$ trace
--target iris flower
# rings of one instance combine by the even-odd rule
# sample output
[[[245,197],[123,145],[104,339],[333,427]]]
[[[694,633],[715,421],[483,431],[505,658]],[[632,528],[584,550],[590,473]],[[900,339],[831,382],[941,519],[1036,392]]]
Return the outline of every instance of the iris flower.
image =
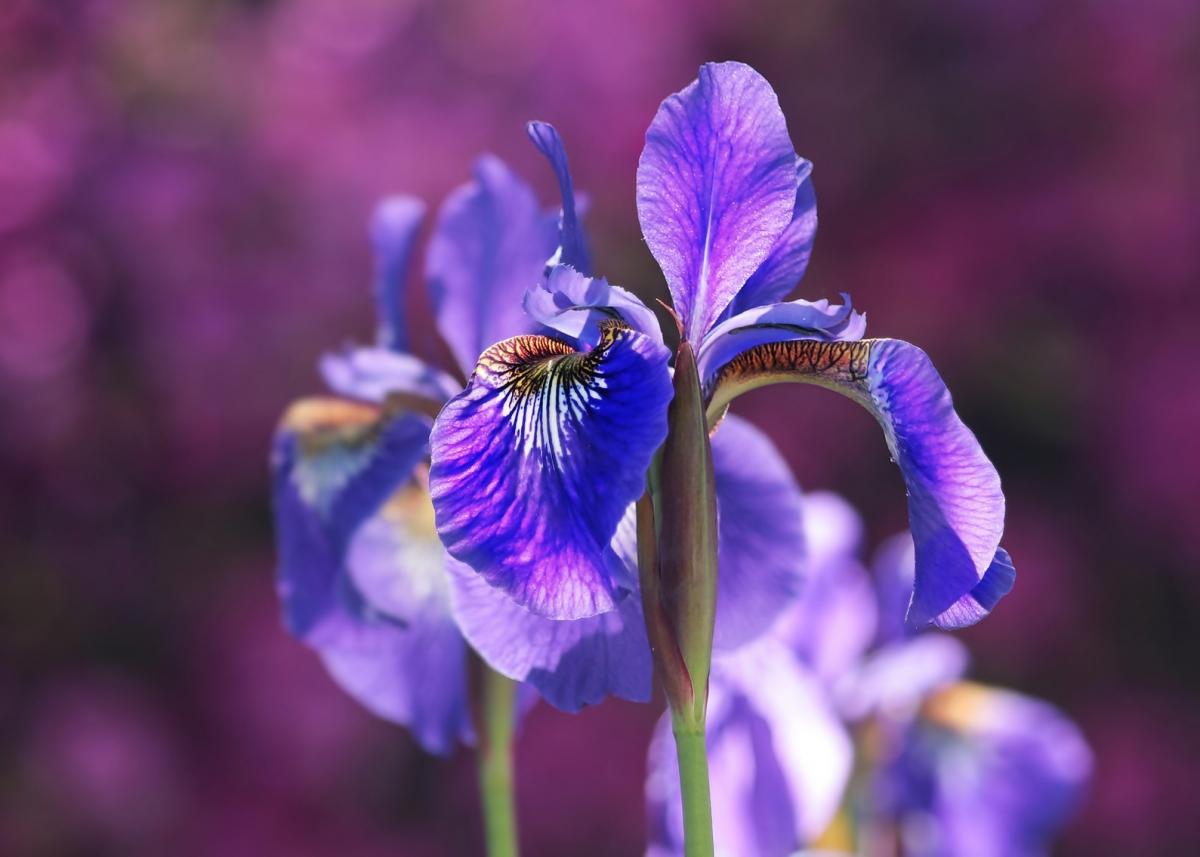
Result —
[[[799,300],[780,302],[806,267],[816,222],[809,163],[795,154],[776,95],[762,76],[741,63],[703,65],[698,80],[663,102],[648,131],[637,174],[637,208],[646,242],[664,272],[683,334],[680,350],[697,376],[708,420],[715,425],[736,395],[765,384],[800,381],[831,388],[857,401],[878,420],[906,483],[918,570],[907,620],[913,625],[963,626],[985,615],[1012,583],[1011,566],[994,563],[1002,529],[1004,502],[996,472],[954,410],[949,393],[924,351],[896,339],[863,340],[866,320],[849,306]],[[653,457],[666,438],[673,391],[669,352],[649,310],[628,292],[566,268],[531,290],[525,305],[552,333],[509,338],[484,350],[466,390],[451,399],[433,427],[430,481],[439,532],[449,552],[529,611],[561,620],[611,612],[634,587],[611,541],[628,509],[643,493]]]
[[[575,263],[586,266],[586,248],[576,223],[573,190],[565,184],[563,212],[542,210],[532,190],[495,157],[483,156],[476,165],[474,180],[453,191],[440,209],[426,253],[426,278],[439,330],[455,360],[448,373],[411,354],[404,291],[407,270],[424,215],[424,204],[411,197],[390,197],[377,207],[370,230],[376,257],[375,297],[380,321],[376,344],[325,356],[321,371],[335,396],[300,400],[286,412],[275,440],[273,458],[275,508],[280,554],[278,580],[287,628],[318,651],[330,674],[345,690],[378,715],[408,727],[429,752],[448,753],[458,741],[474,741],[468,702],[468,648],[452,612],[452,581],[458,562],[446,555],[437,536],[428,491],[428,439],[434,413],[463,386],[455,376],[470,371],[484,346],[531,327],[519,304],[525,288],[542,276],[548,258],[559,249],[559,219],[570,223]],[[554,129],[538,128],[534,137],[551,156],[562,149]],[[549,621],[525,613],[523,630],[533,636]],[[538,681],[553,698],[554,669]]]
[[[911,631],[891,620],[897,592],[911,588],[914,568],[913,540],[907,533],[889,540],[878,552],[870,575],[858,561],[862,527],[853,509],[836,495],[817,493],[804,498],[805,525],[810,557],[805,590],[761,640],[715,659],[710,690],[707,749],[713,775],[713,814],[716,854],[743,857],[785,857],[813,844],[868,854],[881,842],[901,842],[903,853],[926,857],[946,855],[1042,855],[1078,803],[1090,774],[1091,754],[1077,727],[1052,705],[1014,693],[963,681],[969,658],[963,646],[949,635]],[[649,857],[684,854],[684,838],[669,717],[659,722],[648,759],[647,792],[651,836]]]

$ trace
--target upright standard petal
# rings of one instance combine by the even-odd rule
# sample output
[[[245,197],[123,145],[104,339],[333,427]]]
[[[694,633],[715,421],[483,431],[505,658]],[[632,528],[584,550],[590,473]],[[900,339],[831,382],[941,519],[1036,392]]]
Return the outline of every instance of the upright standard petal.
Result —
[[[426,272],[439,329],[464,373],[469,373],[483,350],[495,342],[527,331],[530,325],[520,306],[525,290],[539,281],[558,244],[557,217],[543,213],[532,190],[494,156],[483,156],[475,166],[475,180],[452,192],[440,209],[427,254]]]
[[[562,199],[558,261],[586,274],[591,272],[591,259],[584,233],[577,214],[575,195],[564,144],[557,130],[549,123],[534,121],[527,124],[527,132],[532,142],[547,159],[555,173]]]
[[[378,407],[332,399],[309,399],[293,404],[282,421],[273,452],[274,505],[280,554],[279,589],[289,630],[310,642],[322,619],[338,605],[341,567],[347,545],[354,533],[410,475],[427,450],[429,421],[409,414],[389,414]]]
[[[398,351],[408,350],[408,336],[404,298],[404,289],[409,261],[425,212],[425,205],[420,199],[408,196],[394,196],[383,199],[377,206],[372,217],[369,230],[375,256],[375,294],[379,323],[378,342],[382,347]]]
[[[764,78],[746,64],[728,62],[701,66],[697,81],[663,101],[649,128],[637,172],[637,208],[643,235],[664,273],[677,311],[684,320],[688,338],[696,345],[768,255],[792,220],[798,188],[796,157],[776,95]]]
[[[736,394],[777,381],[814,383],[841,392],[867,408],[883,427],[887,444],[902,473],[907,490],[910,526],[915,543],[916,567],[914,590],[906,619],[913,628],[935,623],[954,628],[978,620],[1011,585],[1013,573],[1005,555],[997,557],[1005,506],[998,475],[971,432],[956,415],[949,391],[923,351],[905,342],[884,339],[849,342],[806,340],[767,343],[747,349],[720,368],[705,382],[710,395],[710,419],[720,414]]]
[[[611,610],[633,584],[609,542],[628,506],[643,493],[646,468],[666,433],[666,410],[672,394],[665,347],[615,322],[606,326],[599,345],[581,353],[560,341],[540,336],[517,337],[495,344],[483,354],[468,389],[448,403],[436,421],[431,439],[432,456],[431,487],[439,532],[448,551],[531,611],[559,619],[578,619]]]
[[[715,662],[710,692],[707,737],[715,850],[721,857],[788,857],[821,833],[830,822],[840,802],[852,765],[852,742],[816,680],[782,648],[766,640],[739,651],[733,658]],[[667,856],[684,854],[678,771],[668,716],[664,716],[655,732],[648,759],[647,790],[651,847],[648,854]]]
[[[714,648],[733,649],[767,631],[773,622],[791,603],[801,589],[805,558],[804,507],[800,490],[786,462],[766,435],[744,419],[729,416],[711,438],[718,513],[718,563],[716,624],[714,630]]]
[[[781,301],[790,293],[803,276],[810,258],[817,228],[816,198],[811,179],[812,163],[800,157],[797,164],[797,173],[800,183],[797,192],[791,222],[774,244],[769,255],[749,279],[726,311],[726,315],[735,315],[751,308]]]

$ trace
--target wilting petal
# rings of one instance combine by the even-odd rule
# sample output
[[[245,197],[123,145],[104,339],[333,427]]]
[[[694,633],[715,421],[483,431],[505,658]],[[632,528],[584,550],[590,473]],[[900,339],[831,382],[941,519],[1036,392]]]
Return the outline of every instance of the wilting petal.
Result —
[[[534,144],[550,163],[556,175],[562,199],[558,261],[586,274],[591,272],[591,260],[585,236],[576,211],[576,200],[565,148],[561,137],[553,126],[544,122],[534,121],[527,124],[527,133]]]
[[[331,399],[309,399],[294,404],[285,415],[275,441],[273,456],[275,515],[280,554],[279,589],[289,630],[307,640],[325,615],[338,604],[340,567],[348,544],[356,529],[380,508],[397,487],[405,482],[426,452],[429,427],[427,419],[410,415],[389,415],[377,407]]]
[[[797,173],[800,183],[797,193],[791,222],[775,243],[770,254],[754,273],[726,310],[726,314],[732,316],[751,308],[780,301],[790,293],[804,274],[810,258],[817,227],[816,197],[810,175],[812,163],[800,157],[797,164]]]
[[[440,403],[461,391],[461,385],[447,374],[412,355],[379,348],[350,348],[343,351],[327,354],[320,360],[320,369],[324,379],[330,388],[340,395],[357,400],[382,404],[393,394],[406,394]]]
[[[595,349],[578,353],[560,341],[538,336],[517,337],[492,346],[483,354],[468,390],[448,403],[436,421],[431,439],[433,458],[431,485],[439,532],[448,551],[531,611],[554,618],[577,619],[611,610],[631,586],[626,570],[609,543],[626,508],[643,493],[646,468],[666,433],[666,411],[672,392],[666,348],[646,337],[613,323]]]
[[[934,816],[941,839],[939,853],[979,855],[983,857],[1040,857],[1048,852],[1052,838],[1078,807],[1092,771],[1092,753],[1078,728],[1060,711],[1046,703],[1008,691],[1002,691],[971,684],[956,684],[930,700],[924,710],[924,723],[933,728],[916,732],[907,759],[910,764],[925,764],[933,784],[931,805],[914,808]],[[912,849],[918,857],[931,852]]]
[[[408,350],[408,335],[404,299],[407,268],[425,211],[425,205],[420,199],[408,196],[393,196],[385,199],[378,204],[373,214],[370,226],[370,235],[375,254],[375,294],[379,324],[378,342],[382,347],[398,351]]]
[[[847,501],[831,492],[815,492],[803,497],[804,531],[807,549],[807,564],[802,593],[773,630],[774,636],[786,642],[823,682],[831,684],[857,665],[874,639],[877,613],[875,591],[870,578],[856,557],[863,533],[861,519]]]
[[[768,255],[792,219],[798,187],[796,157],[776,95],[765,79],[744,63],[728,62],[701,66],[697,81],[663,101],[647,132],[637,171],[637,208],[643,235],[664,273],[677,311],[684,319],[688,339],[696,344]]]
[[[554,253],[558,243],[557,217],[542,212],[533,191],[494,156],[484,156],[476,162],[475,180],[453,191],[440,209],[427,254],[426,272],[440,331],[463,371],[469,374],[482,350],[495,342],[527,331],[530,325],[520,306],[524,291],[540,279],[548,258]]]
[[[851,769],[852,746],[848,735],[826,700],[819,683],[780,647],[757,643],[728,660],[716,661],[710,690],[707,738],[716,854],[732,857],[785,857],[822,832],[837,809]],[[684,853],[677,764],[669,716],[664,716],[656,729],[648,760],[647,796],[650,822],[651,855],[680,855]]]
[[[587,277],[568,265],[552,266],[545,281],[532,286],[525,294],[524,309],[534,320],[589,347],[599,342],[601,326],[617,318],[635,330],[661,343],[662,335],[655,314],[633,294],[617,286],[610,285],[606,279]]]
[[[718,588],[714,646],[719,649],[734,648],[767,631],[775,618],[787,608],[801,589],[805,555],[802,494],[787,464],[766,435],[745,420],[729,415],[711,439],[718,510]]]
[[[756,346],[768,343],[807,339],[833,341],[849,341],[861,339],[865,332],[865,316],[853,310],[849,295],[843,294],[843,305],[833,305],[824,299],[814,302],[800,300],[752,308],[722,322],[708,333],[700,350],[697,367],[703,382],[708,383],[715,372],[740,354]]]
[[[923,351],[905,342],[887,339],[840,342],[805,340],[764,344],[746,350],[717,370],[706,384],[710,396],[709,417],[719,414],[737,394],[766,384],[787,381],[814,383],[842,392],[868,409],[882,425],[889,449],[901,470],[907,488],[910,526],[916,546],[916,579],[907,619],[912,628],[934,623],[957,625],[978,619],[1011,581],[1012,571],[996,553],[1003,526],[1004,500],[998,475],[974,436],[955,413],[949,391]],[[996,577],[981,589],[976,590],[990,570]],[[974,605],[960,601],[971,594]]]
[[[453,606],[458,623],[471,646],[498,672],[533,685],[549,703],[564,711],[574,712],[603,700],[608,694],[643,703],[651,697],[652,661],[639,597],[625,597],[614,610],[583,619],[571,620],[551,619],[526,610],[462,563],[450,558]]]

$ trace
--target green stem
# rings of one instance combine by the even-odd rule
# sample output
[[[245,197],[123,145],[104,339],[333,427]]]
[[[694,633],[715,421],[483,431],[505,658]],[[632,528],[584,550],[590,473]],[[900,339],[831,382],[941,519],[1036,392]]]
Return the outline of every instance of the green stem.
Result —
[[[485,666],[482,681],[483,708],[479,755],[479,775],[488,857],[517,857],[519,852],[514,797],[513,755],[512,744],[514,729],[516,683]]]
[[[674,718],[673,723],[679,770],[684,824],[686,857],[713,857],[714,851],[707,753],[703,725],[697,733]]]

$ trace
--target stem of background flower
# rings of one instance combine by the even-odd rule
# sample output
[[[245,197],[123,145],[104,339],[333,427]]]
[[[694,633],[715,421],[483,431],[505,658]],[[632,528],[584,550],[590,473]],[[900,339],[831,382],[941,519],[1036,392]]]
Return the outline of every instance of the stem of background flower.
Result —
[[[488,857],[517,857],[519,851],[514,796],[513,751],[512,747],[515,717],[515,699],[517,683],[485,666],[481,683],[482,699],[482,722],[478,757],[481,798],[483,810]]]
[[[676,744],[680,781],[685,839],[685,857],[713,857],[714,847],[707,752],[703,724],[698,732],[673,717],[673,731]]]

